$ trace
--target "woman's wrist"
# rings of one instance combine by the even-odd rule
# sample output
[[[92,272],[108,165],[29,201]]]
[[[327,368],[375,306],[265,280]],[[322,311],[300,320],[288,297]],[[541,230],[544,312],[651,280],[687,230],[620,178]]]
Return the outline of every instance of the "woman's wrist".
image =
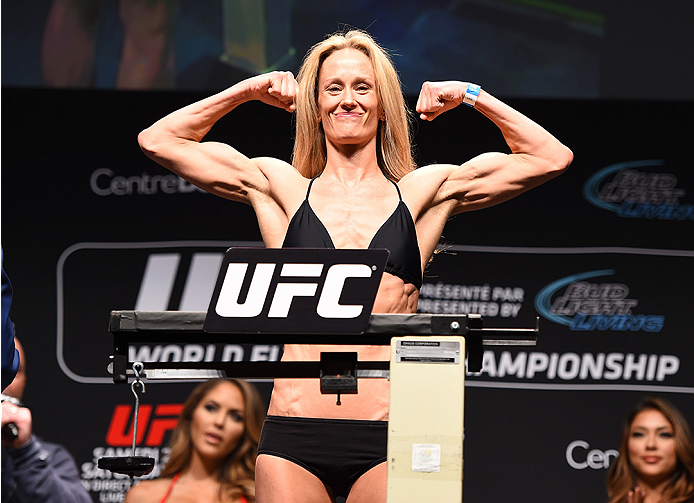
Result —
[[[231,86],[228,90],[230,93],[228,100],[234,107],[246,102],[258,100],[257,93],[257,84],[250,79],[246,79]]]
[[[478,84],[468,83],[463,97],[463,103],[473,108],[476,104],[481,88]]]

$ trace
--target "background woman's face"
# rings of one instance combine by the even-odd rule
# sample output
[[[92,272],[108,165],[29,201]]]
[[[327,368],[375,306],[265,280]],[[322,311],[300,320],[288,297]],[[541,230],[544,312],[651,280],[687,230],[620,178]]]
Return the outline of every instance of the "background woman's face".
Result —
[[[203,457],[215,459],[220,459],[232,452],[239,442],[243,435],[245,427],[245,406],[243,394],[237,386],[229,382],[221,382],[207,393],[193,411],[190,430],[193,449]]]
[[[635,416],[630,428],[628,443],[628,452],[629,460],[640,479],[658,482],[667,479],[675,470],[677,462],[674,433],[672,425],[662,413],[656,410],[650,409],[641,412]]]

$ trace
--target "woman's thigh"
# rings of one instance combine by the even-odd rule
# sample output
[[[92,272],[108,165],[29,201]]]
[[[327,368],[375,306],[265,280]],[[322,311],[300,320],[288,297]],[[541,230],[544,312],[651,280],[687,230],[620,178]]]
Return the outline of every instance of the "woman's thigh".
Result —
[[[302,467],[290,461],[280,457],[264,454],[257,456],[256,467],[256,503],[332,503],[333,499],[320,479]]]
[[[387,462],[382,462],[365,473],[355,482],[351,488],[346,503],[386,503],[387,477]]]

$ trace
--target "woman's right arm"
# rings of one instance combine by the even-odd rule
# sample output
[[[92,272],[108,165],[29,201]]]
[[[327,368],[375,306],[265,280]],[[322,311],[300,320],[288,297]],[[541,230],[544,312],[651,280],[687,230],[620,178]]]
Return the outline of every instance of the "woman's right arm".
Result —
[[[255,190],[265,192],[269,191],[267,178],[262,169],[262,164],[247,157],[229,145],[213,141],[203,142],[203,138],[218,120],[241,104],[250,101],[257,100],[293,112],[295,107],[294,98],[298,91],[298,85],[291,72],[272,72],[244,80],[221,92],[173,112],[140,133],[138,140],[143,152],[152,159],[181,177],[206,191],[229,199],[249,203],[249,193]]]

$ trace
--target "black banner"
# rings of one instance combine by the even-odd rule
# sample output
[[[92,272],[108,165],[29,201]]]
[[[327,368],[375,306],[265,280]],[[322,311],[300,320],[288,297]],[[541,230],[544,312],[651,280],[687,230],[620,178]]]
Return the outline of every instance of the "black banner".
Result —
[[[384,250],[283,249],[234,248],[227,251],[221,266],[204,325],[204,330],[211,333],[218,332],[285,334],[362,334],[366,328],[389,252]]]
[[[446,247],[426,270],[419,303],[419,312],[482,314],[485,327],[534,327],[536,316],[541,317],[537,347],[486,349],[481,373],[467,375],[464,500],[469,503],[523,501],[583,503],[605,501],[605,469],[614,458],[623,416],[641,396],[654,394],[669,398],[691,422],[694,417],[694,349],[691,326],[694,175],[688,138],[694,104],[680,103],[509,100],[511,104],[543,125],[575,151],[575,161],[567,173],[502,205],[452,218],[444,231]],[[137,133],[168,112],[200,98],[201,94],[17,89],[3,91],[2,234],[6,270],[16,291],[11,315],[27,354],[28,385],[24,401],[32,410],[35,432],[44,439],[64,444],[75,456],[83,483],[97,501],[121,501],[131,481],[98,469],[95,461],[102,456],[130,455],[133,397],[128,386],[114,384],[107,370],[113,342],[108,329],[109,311],[117,309],[206,311],[227,248],[263,246],[251,208],[205,194],[145,158],[136,144]],[[505,151],[506,147],[496,128],[473,110],[464,108],[419,125],[415,139],[419,163],[464,161],[484,151]],[[208,138],[234,143],[248,156],[267,155],[289,160],[293,131],[289,113],[249,103],[218,123]],[[156,458],[156,477],[168,453],[166,444],[181,405],[196,383],[149,383],[142,399],[136,454]],[[277,361],[282,346],[237,344],[233,341],[217,344],[141,344],[131,349],[133,361]],[[267,402],[273,383],[256,382]]]

